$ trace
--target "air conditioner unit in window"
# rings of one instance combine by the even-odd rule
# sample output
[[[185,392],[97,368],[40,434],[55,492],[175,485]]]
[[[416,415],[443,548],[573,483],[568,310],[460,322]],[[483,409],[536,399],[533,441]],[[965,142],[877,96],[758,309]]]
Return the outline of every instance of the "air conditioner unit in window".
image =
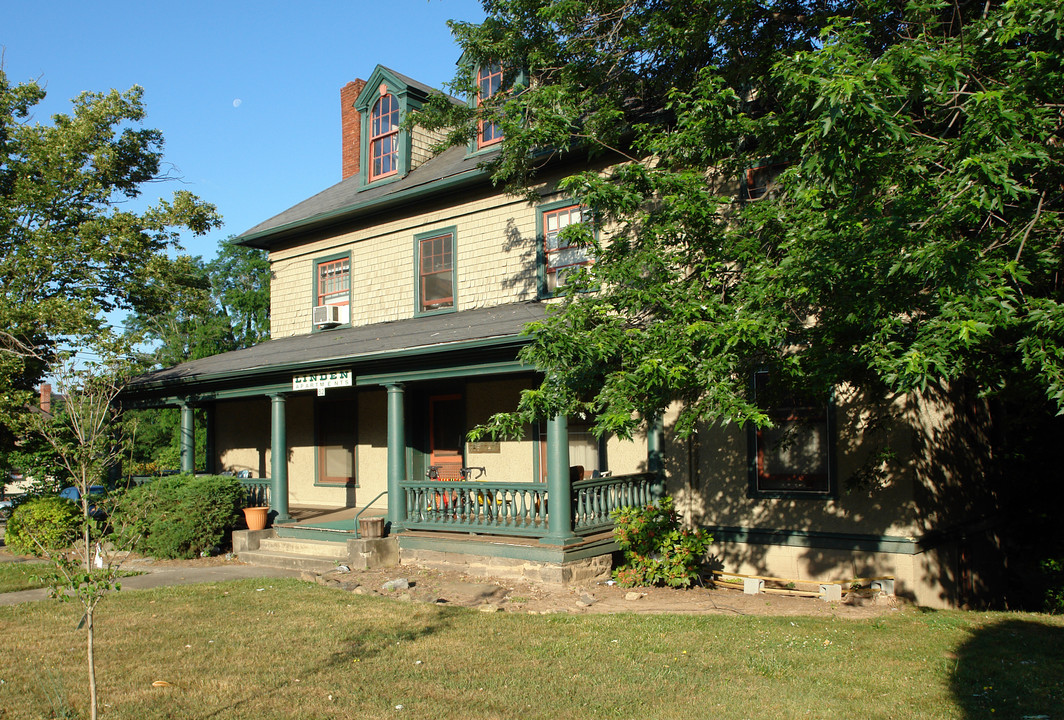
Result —
[[[326,305],[324,306],[317,306],[313,308],[312,315],[312,321],[315,326],[333,326],[341,323],[340,312],[340,307],[333,305]]]

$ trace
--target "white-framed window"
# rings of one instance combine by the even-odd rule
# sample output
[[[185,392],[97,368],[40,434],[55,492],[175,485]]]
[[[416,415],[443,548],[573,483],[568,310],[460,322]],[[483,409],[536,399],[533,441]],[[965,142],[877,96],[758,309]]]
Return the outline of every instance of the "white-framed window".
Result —
[[[591,260],[586,248],[571,243],[563,237],[563,231],[570,226],[584,221],[586,210],[581,205],[563,202],[549,205],[540,209],[540,220],[542,244],[540,255],[542,259],[542,292],[549,296],[566,284],[566,276],[575,269],[590,264]]]

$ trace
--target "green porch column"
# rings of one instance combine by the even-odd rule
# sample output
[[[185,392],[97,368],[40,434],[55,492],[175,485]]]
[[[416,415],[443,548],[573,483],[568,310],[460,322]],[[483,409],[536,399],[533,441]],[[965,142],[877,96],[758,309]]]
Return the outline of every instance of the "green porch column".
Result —
[[[655,476],[652,490],[655,500],[661,498],[665,492],[665,479],[663,449],[664,445],[664,427],[662,417],[658,415],[648,419],[647,426],[647,470]]]
[[[194,408],[186,402],[181,402],[180,407],[180,432],[179,441],[180,451],[181,473],[195,473],[195,443],[194,420]]]
[[[273,522],[290,522],[291,518],[288,512],[288,453],[286,431],[286,399],[284,394],[279,393],[270,395],[271,406],[271,509],[274,513]]]
[[[547,498],[548,534],[538,541],[543,544],[556,545],[568,545],[578,540],[572,529],[572,504],[570,474],[569,441],[567,419],[564,415],[559,415],[547,421]]]
[[[393,532],[403,529],[406,518],[406,498],[399,484],[407,479],[406,462],[405,418],[404,411],[404,386],[398,382],[385,385],[387,392],[387,416],[388,472],[387,476],[388,504],[387,519]]]

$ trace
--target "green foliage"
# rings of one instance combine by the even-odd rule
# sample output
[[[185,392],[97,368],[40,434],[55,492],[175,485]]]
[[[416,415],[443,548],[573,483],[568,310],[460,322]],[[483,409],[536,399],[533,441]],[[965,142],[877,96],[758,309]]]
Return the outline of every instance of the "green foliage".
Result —
[[[69,548],[78,537],[81,524],[81,518],[76,506],[68,500],[54,496],[41,496],[22,504],[14,510],[5,530],[4,544],[17,553],[38,556]]]
[[[1042,561],[1041,566],[1046,587],[1045,596],[1045,611],[1054,614],[1064,614],[1064,560],[1051,558]]]
[[[233,527],[242,506],[244,491],[238,480],[227,476],[191,476],[186,474],[160,478],[124,491],[114,520],[115,524],[122,523],[124,538],[137,540],[136,549],[159,558],[192,558],[219,545],[223,540],[226,532]]]
[[[1062,10],[1056,0],[1017,0],[987,4],[912,1],[894,4],[800,0],[781,5],[700,0],[670,4],[647,0],[498,0],[483,23],[452,26],[470,64],[459,68],[453,90],[470,92],[477,64],[492,58],[515,70],[500,96],[478,106],[431,105],[426,123],[456,124],[450,140],[471,137],[480,116],[501,123],[506,136],[500,153],[487,161],[495,179],[515,190],[540,189],[547,148],[563,160],[601,157],[591,170],[569,175],[560,188],[586,206],[602,241],[575,229],[597,261],[567,287],[562,306],[530,330],[533,339],[521,358],[545,372],[545,382],[523,396],[517,413],[495,418],[486,431],[507,435],[531,420],[559,413],[594,416],[600,431],[625,435],[675,401],[682,403],[676,429],[683,436],[709,421],[767,424],[769,418],[747,393],[752,371],[765,368],[784,383],[823,395],[844,381],[882,395],[962,380],[984,393],[1047,400],[1055,413],[1064,409],[1064,165],[1059,89],[1064,83]],[[747,170],[758,167],[769,190],[753,201],[745,192]]]
[[[671,497],[666,496],[657,503],[639,507],[628,507],[613,511],[610,516],[615,520],[614,536],[624,556],[624,565],[614,570],[613,576],[622,587],[665,585],[673,587],[687,587],[698,580],[702,563],[712,538],[704,529],[682,527],[680,515],[673,508]]]
[[[167,179],[161,168],[164,141],[159,130],[141,127],[145,116],[142,88],[134,87],[125,92],[83,93],[73,100],[71,112],[54,114],[46,126],[34,121],[34,109],[46,93],[36,81],[12,85],[0,67],[0,357],[0,417],[5,424],[33,401],[32,389],[46,373],[60,346],[107,345],[113,338],[108,313],[130,311],[149,313],[170,307],[188,286],[187,258],[178,254],[180,233],[204,234],[221,222],[215,208],[182,189],[150,206],[134,202],[147,184]],[[12,449],[14,437],[8,432],[0,435],[0,454]],[[0,466],[11,466],[0,456]]]

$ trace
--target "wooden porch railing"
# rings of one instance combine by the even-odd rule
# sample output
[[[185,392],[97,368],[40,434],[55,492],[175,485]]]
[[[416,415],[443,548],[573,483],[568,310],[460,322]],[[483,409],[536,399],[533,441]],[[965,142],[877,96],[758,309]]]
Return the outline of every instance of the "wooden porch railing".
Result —
[[[591,534],[613,528],[613,520],[609,517],[612,511],[623,507],[647,505],[656,499],[654,475],[647,473],[611,477],[594,478],[573,482],[573,528],[576,535]]]
[[[267,478],[240,478],[239,481],[246,491],[245,507],[270,507],[270,490],[271,480]]]
[[[546,483],[493,482],[489,481],[440,481],[424,480],[400,483],[406,505],[406,528],[427,530],[460,531],[489,534],[540,537],[546,535],[549,500]],[[629,505],[650,503],[654,498],[654,480],[651,474],[634,474],[577,481],[572,487],[572,532],[580,537],[612,528],[611,511]]]

